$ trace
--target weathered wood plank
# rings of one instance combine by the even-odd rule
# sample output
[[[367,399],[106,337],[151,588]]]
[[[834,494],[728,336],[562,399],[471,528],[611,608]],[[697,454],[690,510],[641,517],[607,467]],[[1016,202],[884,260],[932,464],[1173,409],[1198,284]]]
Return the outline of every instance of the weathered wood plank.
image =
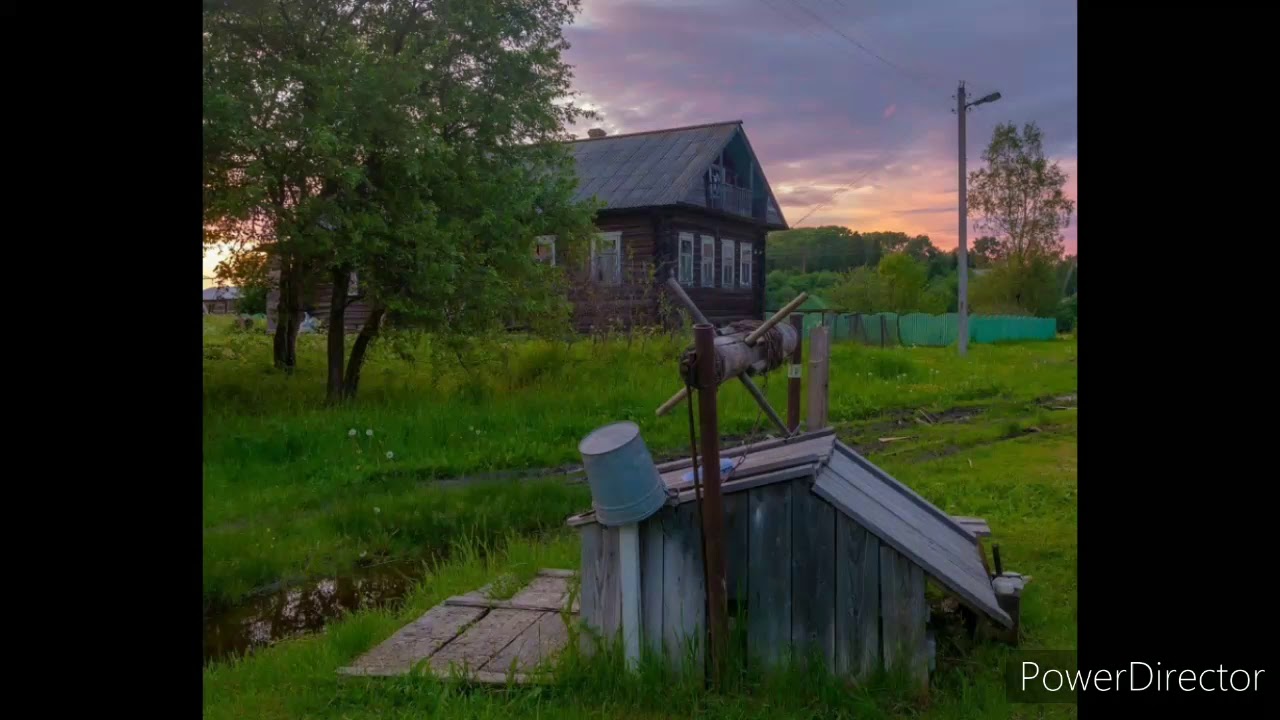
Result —
[[[836,558],[835,673],[860,679],[867,677],[880,666],[880,544],[877,538],[851,519],[841,513],[836,513]]]
[[[749,551],[749,524],[750,518],[748,496],[745,492],[724,496],[724,500],[726,577],[729,611],[731,615],[739,615],[740,606],[745,605],[747,598]]]
[[[782,662],[790,645],[792,612],[791,583],[792,550],[791,543],[791,513],[792,483],[783,483],[749,490],[750,528],[749,553],[751,560],[748,572],[749,608],[747,627],[747,645],[750,653],[768,666]]]
[[[338,671],[342,674],[368,676],[386,676],[407,674],[415,664],[433,655],[461,632],[467,625],[480,619],[487,611],[483,609],[464,607],[436,606],[431,609],[359,658],[349,666]]]
[[[835,510],[829,503],[810,492],[810,484],[802,479],[792,482],[791,526],[792,536],[792,612],[791,645],[799,660],[806,661],[812,652],[822,657],[826,668],[834,667],[836,573]]]
[[[664,580],[664,542],[663,517],[674,511],[664,508],[641,524],[641,560],[642,576],[641,583],[642,647],[659,656],[662,651],[663,628]]]
[[[456,668],[465,674],[480,670],[494,657],[530,626],[540,618],[543,613],[521,610],[493,609],[430,657],[428,661],[430,669],[436,674],[449,674]]]
[[[908,673],[919,686],[928,687],[928,654],[926,628],[927,614],[925,603],[925,582],[923,569],[890,547],[881,546],[880,572],[882,628],[882,654],[886,669]]]
[[[509,599],[512,605],[516,607],[523,605],[533,606],[558,610],[563,608],[568,594],[568,578],[560,577],[539,575],[534,577],[530,583]]]
[[[960,523],[921,496],[908,486],[889,475],[852,449],[842,443],[837,442],[834,446],[833,458],[839,456],[852,462],[936,518],[953,529],[963,534],[968,532]]]
[[[549,661],[566,646],[568,638],[567,627],[564,619],[559,613],[547,612],[542,614],[509,644],[494,656],[481,670],[504,673],[528,673],[534,671],[544,661]]]
[[[883,504],[878,497],[867,493],[862,486],[849,481],[833,471],[830,465],[819,473],[813,490],[881,539],[882,544],[887,544],[908,557],[955,594],[961,601],[1004,627],[1010,627],[1011,619],[997,604],[991,587],[971,542],[965,541],[966,553],[946,549],[930,536]]]
[[[600,605],[601,630],[606,641],[612,642],[621,629],[621,592],[619,572],[619,533],[617,527],[603,527],[602,532],[602,550],[599,569],[601,606]]]
[[[834,448],[834,428],[825,428],[817,431],[804,433],[787,438],[776,438],[734,447],[721,449],[722,457],[734,457],[745,454],[753,455],[763,450],[785,446],[796,446],[820,438],[831,438],[827,447]],[[662,476],[666,477],[668,473],[678,470],[688,470],[692,465],[691,459],[687,457],[661,463],[656,466]]]
[[[564,599],[557,603],[519,602],[512,600],[497,600],[486,598],[478,598],[467,595],[449,597],[443,603],[448,606],[493,609],[510,609],[540,612],[560,612],[564,610]]]
[[[869,495],[880,505],[930,538],[933,545],[957,559],[959,564],[980,580],[984,577],[973,553],[976,537],[947,516],[946,522],[939,519],[937,509],[930,510],[925,500],[914,498],[902,492],[894,485],[884,482],[882,478],[858,465],[842,454],[837,453],[831,460],[828,467]]]
[[[602,526],[594,523],[580,527],[579,532],[580,538],[581,574],[579,596],[579,612],[584,626],[587,631],[580,634],[581,650],[585,653],[591,653],[594,643],[591,633],[600,633],[602,628],[600,567],[602,544]]]
[[[706,597],[701,544],[697,514],[698,508],[695,502],[666,510],[663,577],[663,639],[667,656],[675,667],[683,667],[692,649],[697,667],[701,667],[705,644],[704,638]]]

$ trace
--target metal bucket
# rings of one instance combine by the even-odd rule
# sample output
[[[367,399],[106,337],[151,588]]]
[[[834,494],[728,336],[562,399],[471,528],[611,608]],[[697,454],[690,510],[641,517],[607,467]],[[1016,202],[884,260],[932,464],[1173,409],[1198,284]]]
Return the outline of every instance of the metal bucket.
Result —
[[[591,492],[597,520],[606,527],[639,522],[651,516],[659,510],[668,498],[668,492],[635,423],[619,422],[599,428],[584,438],[578,446]]]

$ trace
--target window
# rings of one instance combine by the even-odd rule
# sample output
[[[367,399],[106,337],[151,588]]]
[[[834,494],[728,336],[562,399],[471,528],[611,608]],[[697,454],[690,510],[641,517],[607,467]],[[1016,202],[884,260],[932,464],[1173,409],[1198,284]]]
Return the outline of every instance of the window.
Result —
[[[545,235],[535,238],[535,258],[537,262],[544,263],[554,266],[556,265],[555,244],[555,235]]]
[[[692,285],[694,273],[694,233],[682,232],[679,235],[678,266],[678,282],[683,285]]]
[[[592,240],[590,264],[591,280],[609,285],[616,285],[621,284],[621,232],[598,233]]]
[[[739,246],[740,258],[739,283],[741,287],[751,287],[752,283],[752,276],[753,262],[752,251],[753,247],[752,243],[743,241]]]
[[[714,287],[714,270],[715,264],[714,237],[709,235],[701,235],[701,287]]]
[[[734,288],[734,268],[736,255],[735,250],[735,241],[728,239],[722,239],[721,260],[721,287],[726,288]]]
[[[353,271],[350,275],[350,280],[348,290],[348,295],[353,296],[358,294],[358,280],[357,273]]]

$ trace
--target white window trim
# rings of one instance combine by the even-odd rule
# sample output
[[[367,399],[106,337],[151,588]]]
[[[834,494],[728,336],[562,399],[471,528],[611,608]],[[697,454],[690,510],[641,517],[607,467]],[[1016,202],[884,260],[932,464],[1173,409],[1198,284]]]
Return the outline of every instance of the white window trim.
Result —
[[[348,296],[353,296],[358,294],[358,277],[357,273],[353,271],[350,275],[349,287],[347,292]]]
[[[550,259],[550,265],[554,267],[556,264],[556,235],[542,235],[534,239],[537,246],[548,246],[551,248]],[[535,251],[535,258],[537,257]]]
[[[753,279],[753,244],[748,241],[741,241],[739,244],[739,286],[745,288],[751,288]]]
[[[711,235],[701,235],[700,240],[702,256],[700,266],[702,276],[701,281],[701,287],[710,288],[715,286],[714,278],[715,268],[715,238]]]
[[[736,245],[736,240],[721,238],[721,288],[735,288]]]
[[[695,235],[690,232],[679,232],[678,237],[677,270],[678,282],[683,285],[692,286],[694,282],[694,263]],[[684,262],[687,257],[687,264]],[[687,276],[685,271],[687,267]]]
[[[615,265],[614,272],[614,278],[612,282],[606,281],[602,284],[611,285],[622,285],[621,261],[622,255],[621,231],[597,233],[593,239],[591,246],[590,267],[592,280],[594,281],[594,270],[596,266],[596,262],[598,247],[601,241],[608,241],[613,244]]]

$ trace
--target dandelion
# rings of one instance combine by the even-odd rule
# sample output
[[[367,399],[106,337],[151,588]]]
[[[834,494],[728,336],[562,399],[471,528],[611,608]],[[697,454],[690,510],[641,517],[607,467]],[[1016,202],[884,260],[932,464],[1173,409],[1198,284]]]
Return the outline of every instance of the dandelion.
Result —
[[[391,460],[394,458],[394,453],[391,451],[387,451],[386,454],[386,459]]]
[[[357,434],[357,430],[353,428],[348,431],[348,436],[354,438]]]
[[[381,511],[379,507],[375,506],[374,508],[373,506],[373,512],[376,514],[380,514]]]
[[[366,429],[366,434],[368,437],[372,437],[374,435],[374,431],[371,429]]]

